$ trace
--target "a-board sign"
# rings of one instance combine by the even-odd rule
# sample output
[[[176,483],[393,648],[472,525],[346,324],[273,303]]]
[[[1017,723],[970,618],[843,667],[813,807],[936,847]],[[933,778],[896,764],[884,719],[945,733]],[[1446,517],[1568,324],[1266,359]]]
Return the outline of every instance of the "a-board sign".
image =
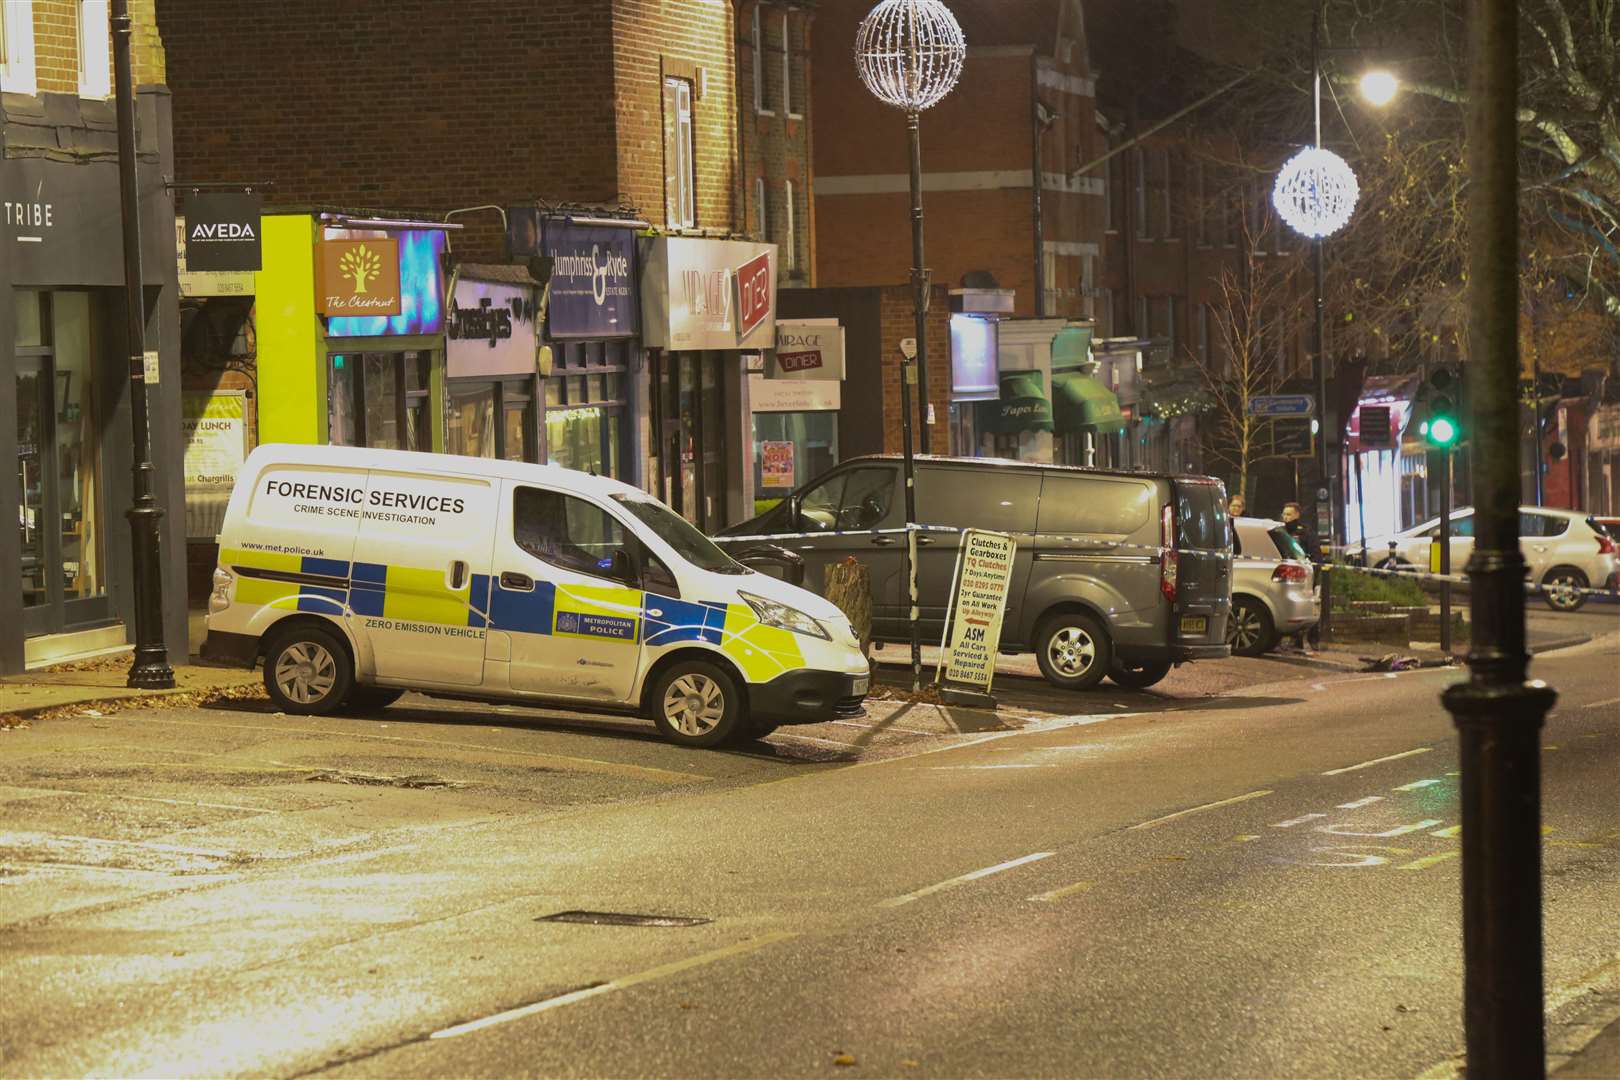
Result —
[[[943,677],[944,684],[988,693],[991,685],[1017,542],[1009,535],[968,529],[962,535],[947,632]]]

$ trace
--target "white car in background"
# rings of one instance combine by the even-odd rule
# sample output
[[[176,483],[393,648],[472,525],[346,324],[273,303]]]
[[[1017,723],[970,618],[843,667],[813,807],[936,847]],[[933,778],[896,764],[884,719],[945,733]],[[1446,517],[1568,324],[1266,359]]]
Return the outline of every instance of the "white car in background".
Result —
[[[1313,589],[1314,571],[1307,555],[1280,521],[1240,516],[1233,520],[1234,529],[1231,615],[1228,621],[1227,640],[1235,655],[1258,656],[1274,648],[1281,637],[1309,629],[1320,620],[1319,600]]]
[[[1541,588],[1544,600],[1556,611],[1575,611],[1585,603],[1592,588],[1614,592],[1620,569],[1620,560],[1615,541],[1583,511],[1526,506],[1519,509],[1520,550],[1527,564],[1527,579]],[[1431,551],[1439,535],[1439,517],[1391,536],[1368,538],[1369,565],[1380,568],[1428,571],[1431,567]],[[1451,513],[1450,573],[1461,574],[1474,547],[1474,509],[1465,507]],[[1349,558],[1360,558],[1360,544],[1349,548]]]

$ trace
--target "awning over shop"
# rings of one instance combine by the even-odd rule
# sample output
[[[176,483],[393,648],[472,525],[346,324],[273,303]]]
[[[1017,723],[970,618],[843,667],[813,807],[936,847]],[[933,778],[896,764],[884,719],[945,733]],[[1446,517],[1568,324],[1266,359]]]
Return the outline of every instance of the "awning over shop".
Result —
[[[977,403],[980,430],[1000,434],[1013,434],[1030,431],[1053,431],[1053,407],[1045,393],[1042,375],[1039,371],[1023,370],[1001,373],[999,378],[1000,400]]]
[[[1125,423],[1117,396],[1094,378],[1079,371],[1060,371],[1053,374],[1053,391],[1054,431],[1059,434],[1079,433],[1088,431],[1105,435],[1116,434],[1124,429]]]

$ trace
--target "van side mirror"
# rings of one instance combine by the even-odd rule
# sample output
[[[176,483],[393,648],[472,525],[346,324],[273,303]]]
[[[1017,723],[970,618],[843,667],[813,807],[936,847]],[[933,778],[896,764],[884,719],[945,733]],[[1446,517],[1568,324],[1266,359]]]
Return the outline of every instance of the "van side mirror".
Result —
[[[632,583],[636,583],[636,575],[630,555],[624,549],[616,549],[612,555],[609,570],[609,576],[615,579]]]
[[[797,494],[790,494],[787,498],[789,531],[800,531],[800,501]]]

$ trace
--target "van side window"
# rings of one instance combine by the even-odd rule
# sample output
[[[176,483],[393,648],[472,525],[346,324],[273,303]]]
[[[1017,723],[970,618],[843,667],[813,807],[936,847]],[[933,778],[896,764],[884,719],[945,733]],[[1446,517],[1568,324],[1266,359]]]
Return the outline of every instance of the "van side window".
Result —
[[[1024,469],[990,472],[975,468],[952,468],[940,465],[918,467],[916,501],[919,523],[973,528],[1008,533],[1032,533],[1036,530],[1042,480],[1039,472]]]
[[[1051,473],[1046,475],[1042,486],[1039,519],[1039,532],[1048,535],[1092,534],[1126,536],[1148,524],[1154,508],[1154,487],[1148,483],[1126,479],[1116,480]]]
[[[672,573],[657,556],[643,548],[642,575],[642,585],[646,591],[669,597],[678,598],[680,593],[676,579]]]
[[[528,487],[517,487],[514,493],[514,540],[525,552],[555,565],[584,574],[607,576],[612,565],[613,554],[625,546],[624,526],[604,510],[582,499],[557,492]]]
[[[865,467],[838,474],[808,490],[800,497],[798,529],[806,532],[864,530],[878,527],[887,518],[894,503],[895,469],[884,467]]]

